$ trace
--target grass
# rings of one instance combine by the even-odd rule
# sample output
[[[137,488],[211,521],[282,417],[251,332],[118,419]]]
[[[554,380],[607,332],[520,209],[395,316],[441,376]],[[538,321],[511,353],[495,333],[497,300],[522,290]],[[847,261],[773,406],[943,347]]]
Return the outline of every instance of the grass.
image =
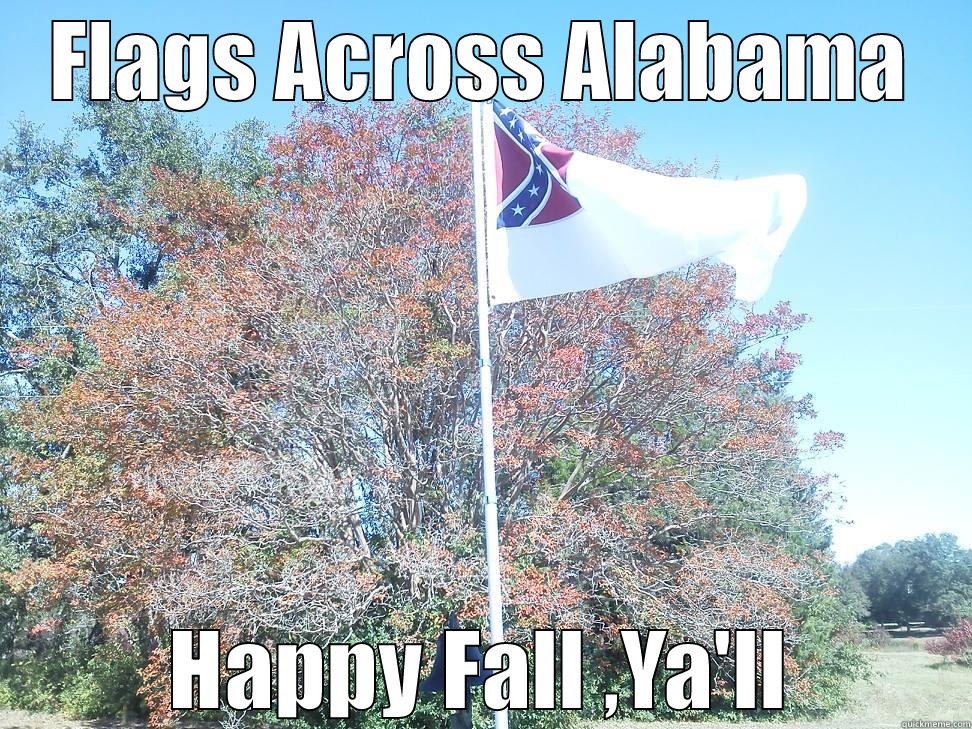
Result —
[[[924,651],[924,638],[900,638],[892,640],[888,647],[870,652],[874,673],[872,680],[855,685],[852,703],[846,710],[829,719],[811,722],[792,722],[776,724],[751,724],[757,728],[761,726],[791,729],[857,729],[900,728],[903,721],[913,720],[938,721],[972,721],[972,668],[942,663],[942,659]],[[606,721],[588,724],[585,729],[623,729],[685,729],[686,723],[660,722],[649,723],[617,722]],[[708,729],[739,729],[739,723],[705,723],[698,726]]]
[[[870,685],[856,687],[856,708],[850,716],[873,725],[900,726],[900,722],[909,719],[965,721],[972,720],[972,669],[946,663],[923,650],[922,639],[914,641],[915,646],[909,650],[908,639],[896,641],[888,649],[874,653],[875,676]]]

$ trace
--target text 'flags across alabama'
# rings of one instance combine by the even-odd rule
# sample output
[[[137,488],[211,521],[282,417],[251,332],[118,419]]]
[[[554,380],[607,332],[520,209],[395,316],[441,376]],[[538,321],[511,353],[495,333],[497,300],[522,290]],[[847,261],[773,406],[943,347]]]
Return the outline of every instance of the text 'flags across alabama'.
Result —
[[[553,145],[510,109],[494,102],[484,123],[485,145],[495,153],[487,156],[487,175],[495,168],[495,185],[487,177],[488,271],[490,305],[597,288],[627,279],[654,276],[713,255],[736,270],[736,296],[754,301],[768,289],[773,268],[803,212],[806,201],[806,184],[800,175],[784,175],[732,181],[659,175]]]

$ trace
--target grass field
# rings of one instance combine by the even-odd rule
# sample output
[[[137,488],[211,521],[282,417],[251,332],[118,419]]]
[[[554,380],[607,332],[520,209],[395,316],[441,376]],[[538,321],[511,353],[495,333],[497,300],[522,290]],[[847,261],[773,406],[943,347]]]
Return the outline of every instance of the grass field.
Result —
[[[923,650],[923,639],[895,639],[887,648],[871,652],[874,674],[872,681],[856,685],[853,706],[843,713],[828,720],[805,723],[754,723],[754,727],[777,727],[789,729],[866,729],[886,727],[900,727],[902,722],[910,720],[972,722],[972,669],[942,663],[941,659]],[[70,721],[53,715],[5,711],[0,708],[0,729],[124,729],[135,729],[135,723],[125,726],[118,722],[88,722]],[[676,723],[634,723],[608,721],[588,724],[586,729],[629,729],[684,729],[698,724]],[[703,723],[704,729],[739,729],[740,724]]]
[[[941,659],[926,652],[923,647],[924,639],[902,639],[893,640],[887,648],[870,652],[874,674],[871,682],[862,682],[855,686],[853,704],[844,712],[829,719],[813,722],[769,724],[765,726],[792,729],[866,729],[888,727],[900,728],[902,722],[910,720],[972,722],[972,669],[943,663]],[[607,724],[613,724],[612,729],[685,729],[686,723],[659,722],[649,724],[639,723],[601,722],[589,725],[586,729],[605,728]],[[707,723],[699,725],[709,729],[738,729],[740,724]]]

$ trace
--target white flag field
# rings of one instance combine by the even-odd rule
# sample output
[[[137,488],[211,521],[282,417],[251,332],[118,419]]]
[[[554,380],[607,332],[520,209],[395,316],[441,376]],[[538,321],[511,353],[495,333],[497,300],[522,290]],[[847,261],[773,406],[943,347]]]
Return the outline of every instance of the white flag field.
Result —
[[[482,104],[487,231],[488,302],[492,305],[597,288],[628,279],[652,276],[713,256],[736,269],[736,296],[752,302],[766,292],[775,265],[807,204],[804,177],[791,174],[736,180],[664,176],[554,145],[507,107]]]

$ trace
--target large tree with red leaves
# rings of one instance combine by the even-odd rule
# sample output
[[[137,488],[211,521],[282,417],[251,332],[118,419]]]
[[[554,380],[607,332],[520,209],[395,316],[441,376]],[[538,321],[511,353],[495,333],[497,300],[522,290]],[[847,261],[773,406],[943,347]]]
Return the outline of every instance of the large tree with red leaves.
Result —
[[[142,287],[103,267],[89,271],[100,290],[99,303],[74,323],[80,338],[36,337],[17,352],[23,367],[82,345],[97,355],[56,394],[22,409],[20,423],[43,448],[15,458],[16,512],[50,544],[50,556],[23,562],[10,581],[40,604],[59,602],[94,615],[111,637],[144,646],[146,692],[158,719],[165,714],[166,639],[171,626],[219,626],[227,637],[271,642],[383,637],[401,641],[434,635],[445,609],[457,609],[471,622],[485,613],[469,145],[466,118],[448,106],[414,105],[343,108],[322,105],[302,115],[271,145],[272,171],[258,182],[262,195],[243,197],[212,177],[158,171],[145,201],[111,208],[121,225],[165,254],[157,285]],[[786,629],[789,705],[813,709],[837,684],[835,664],[846,658],[826,547],[827,480],[805,468],[805,455],[834,441],[829,433],[804,443],[799,423],[813,414],[809,402],[785,390],[798,358],[781,343],[804,319],[781,304],[759,313],[733,301],[729,269],[699,264],[679,273],[590,292],[499,307],[492,314],[503,563],[510,634],[525,641],[534,627],[583,627],[602,681],[626,675],[614,636],[617,627],[666,627],[679,636],[709,644],[714,627],[776,627]],[[671,174],[698,173],[675,164],[653,165],[637,154],[638,134],[570,113],[546,109],[538,126],[567,146]],[[719,687],[732,667],[717,666]]]

